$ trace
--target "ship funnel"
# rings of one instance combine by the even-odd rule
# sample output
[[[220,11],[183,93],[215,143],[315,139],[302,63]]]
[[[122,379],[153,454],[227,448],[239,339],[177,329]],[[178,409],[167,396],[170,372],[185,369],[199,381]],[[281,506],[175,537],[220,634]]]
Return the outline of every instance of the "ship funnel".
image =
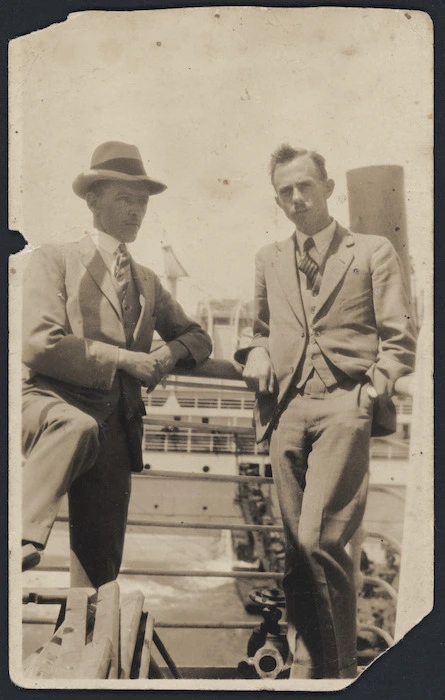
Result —
[[[395,165],[381,165],[359,168],[347,172],[347,181],[349,205],[350,227],[352,231],[367,234],[383,235],[389,239],[399,255],[405,275],[407,290],[411,297],[411,266],[409,256],[405,208],[404,183],[404,172],[403,167]]]

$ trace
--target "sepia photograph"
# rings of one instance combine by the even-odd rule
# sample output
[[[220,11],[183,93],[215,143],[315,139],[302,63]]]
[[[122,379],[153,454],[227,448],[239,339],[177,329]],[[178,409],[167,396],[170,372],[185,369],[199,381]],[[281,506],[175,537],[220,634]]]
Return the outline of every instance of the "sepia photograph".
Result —
[[[22,234],[27,244],[9,263],[9,673],[16,686],[30,689],[339,690],[378,670],[378,665],[433,608],[433,22],[426,12],[391,9],[328,7],[216,7],[76,12],[61,22],[11,40],[9,47],[9,228]]]

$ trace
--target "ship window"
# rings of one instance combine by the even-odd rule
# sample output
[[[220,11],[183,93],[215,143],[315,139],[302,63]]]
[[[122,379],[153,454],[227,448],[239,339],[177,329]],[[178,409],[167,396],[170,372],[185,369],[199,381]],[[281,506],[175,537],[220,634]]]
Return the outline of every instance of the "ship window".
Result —
[[[148,398],[148,405],[152,406],[161,407],[166,403],[167,399],[166,397],[153,395],[149,397]]]
[[[221,401],[221,408],[228,409],[241,409],[242,404],[241,403],[241,399],[232,399],[222,398]]]
[[[197,404],[199,408],[217,408],[218,406],[218,401],[217,397],[201,397],[197,399]]]
[[[183,408],[194,408],[195,406],[195,397],[177,396],[177,398],[179,405]]]

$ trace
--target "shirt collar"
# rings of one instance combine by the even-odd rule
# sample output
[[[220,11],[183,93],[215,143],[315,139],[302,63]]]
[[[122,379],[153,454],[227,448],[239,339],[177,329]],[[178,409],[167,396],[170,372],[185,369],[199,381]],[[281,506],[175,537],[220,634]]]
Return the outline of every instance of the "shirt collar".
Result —
[[[91,234],[96,247],[100,248],[106,251],[111,257],[115,253],[121,242],[115,238],[108,234],[93,227]]]
[[[312,235],[317,253],[321,255],[327,250],[334,236],[337,224],[336,219],[332,219],[328,226]],[[296,230],[296,234],[299,250],[303,251],[304,242],[307,240],[308,236],[297,229]]]

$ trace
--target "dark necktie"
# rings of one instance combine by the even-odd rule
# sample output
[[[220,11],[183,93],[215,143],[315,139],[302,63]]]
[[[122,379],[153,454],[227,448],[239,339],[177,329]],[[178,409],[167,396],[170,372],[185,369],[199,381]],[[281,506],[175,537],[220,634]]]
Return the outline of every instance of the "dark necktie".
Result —
[[[304,254],[301,259],[298,265],[299,269],[306,275],[308,282],[310,288],[313,288],[319,271],[319,267],[315,260],[310,256],[309,252],[315,245],[314,241],[312,237],[308,237],[305,241],[303,247]]]
[[[119,296],[122,303],[128,286],[131,279],[131,257],[125,244],[121,243],[115,252],[115,261],[114,276],[118,284],[119,290]]]

